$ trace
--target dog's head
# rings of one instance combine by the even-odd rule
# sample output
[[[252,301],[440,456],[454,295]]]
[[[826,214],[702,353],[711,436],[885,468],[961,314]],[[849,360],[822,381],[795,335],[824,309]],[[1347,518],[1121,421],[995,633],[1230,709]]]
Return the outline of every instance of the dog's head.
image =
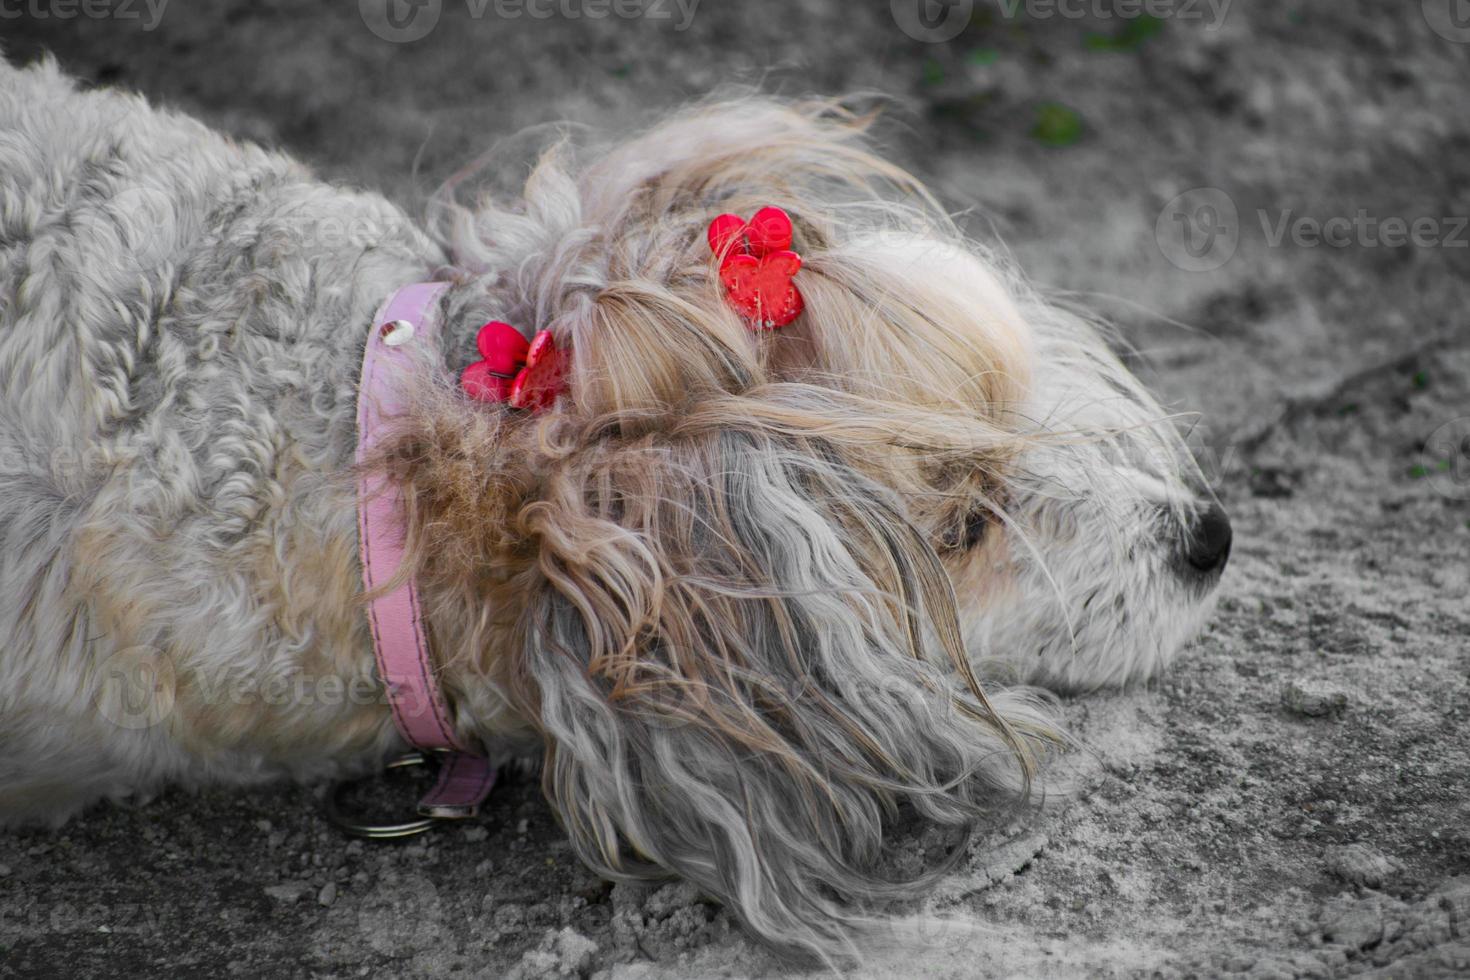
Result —
[[[1184,642],[1224,558],[1206,506],[1187,491],[1188,457],[1163,414],[1087,329],[1033,299],[954,232],[917,182],[863,149],[859,122],[837,111],[745,100],[681,116],[579,168],[559,149],[541,160],[515,207],[445,208],[440,232],[461,274],[451,307],[454,368],[471,360],[474,327],[492,317],[553,334],[571,354],[570,387],[555,409],[535,415],[468,403],[448,385],[424,395],[423,408],[387,463],[409,488],[411,542],[441,651],[469,729],[505,731],[480,686],[498,693],[545,744],[545,787],[583,860],[610,877],[679,873],[728,903],[762,940],[826,955],[847,941],[854,907],[908,887],[875,871],[886,827],[902,807],[954,827],[1023,793],[1051,734],[1034,698],[1021,689],[982,691],[976,671],[1080,688],[1147,674]],[[806,313],[779,332],[753,332],[725,301],[704,231],[714,215],[780,205],[794,217]]]

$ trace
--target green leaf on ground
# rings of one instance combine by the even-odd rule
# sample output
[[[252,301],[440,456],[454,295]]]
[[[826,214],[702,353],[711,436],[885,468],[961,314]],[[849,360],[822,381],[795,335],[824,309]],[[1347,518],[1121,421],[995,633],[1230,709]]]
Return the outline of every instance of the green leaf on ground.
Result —
[[[1030,132],[1032,136],[1045,145],[1056,147],[1070,146],[1081,137],[1083,126],[1080,115],[1072,109],[1059,103],[1044,103],[1038,107],[1036,123]]]
[[[945,69],[941,62],[933,57],[925,60],[922,71],[922,83],[926,85],[934,85],[943,81],[945,77]]]
[[[967,61],[972,65],[984,67],[993,64],[999,60],[999,50],[992,48],[978,48],[971,51],[967,57]]]
[[[1147,40],[1161,32],[1165,22],[1160,18],[1149,14],[1128,20],[1120,30],[1113,34],[1089,33],[1084,40],[1084,44],[1087,49],[1100,52],[1119,53],[1135,51]]]

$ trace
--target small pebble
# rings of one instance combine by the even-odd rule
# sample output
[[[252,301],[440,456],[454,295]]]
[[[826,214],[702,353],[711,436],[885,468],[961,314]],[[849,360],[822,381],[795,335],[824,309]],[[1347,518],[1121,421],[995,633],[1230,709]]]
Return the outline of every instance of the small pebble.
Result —
[[[1347,695],[1343,692],[1325,685],[1303,682],[1291,681],[1282,690],[1282,703],[1290,712],[1307,717],[1320,717],[1341,715],[1346,709],[1348,704]]]
[[[1354,843],[1350,845],[1330,847],[1325,854],[1325,865],[1329,872],[1347,883],[1364,887],[1379,888],[1402,866],[1369,845],[1362,843]]]
[[[334,902],[337,896],[338,889],[337,884],[333,881],[328,881],[320,891],[317,897],[318,903],[324,907],[330,907]]]
[[[1381,910],[1373,905],[1348,910],[1324,924],[1322,937],[1353,950],[1367,950],[1382,941],[1384,934],[1384,923]]]
[[[293,903],[297,901],[309,890],[309,886],[304,882],[296,881],[294,882],[286,882],[272,886],[268,886],[263,889],[266,895],[275,900],[287,903]]]
[[[6,864],[0,863],[0,877],[4,877],[9,876],[12,872],[11,867]]]

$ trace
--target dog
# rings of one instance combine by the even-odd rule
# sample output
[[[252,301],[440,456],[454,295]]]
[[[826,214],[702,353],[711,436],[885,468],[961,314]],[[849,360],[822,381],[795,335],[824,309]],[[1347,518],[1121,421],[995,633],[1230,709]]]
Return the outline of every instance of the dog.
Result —
[[[863,909],[926,884],[890,880],[877,868],[897,813],[960,829],[1022,797],[1058,735],[1042,694],[1122,686],[1157,674],[1205,622],[1232,537],[1175,425],[1086,318],[1043,299],[1003,262],[962,237],[922,184],[869,147],[868,119],[835,103],[787,103],[751,95],[698,105],[602,149],[556,145],[539,158],[518,195],[465,197],[478,172],[455,178],[420,225],[379,195],[324,183],[296,162],[115,90],[81,91],[48,60],[23,68],[0,62],[0,823],[59,823],[100,799],[144,796],[166,785],[317,779],[369,771],[403,747],[376,672],[359,561],[357,479],[369,470],[401,490],[406,553],[455,734],[498,760],[540,757],[545,794],[585,864],[610,879],[680,876],[731,907],[754,937],[783,952],[834,955],[849,947]],[[356,463],[355,397],[373,311],[403,284],[442,282],[443,349],[415,362],[409,406],[371,457]],[[716,216],[771,206],[791,215],[803,312],[780,330],[754,329],[729,303],[705,231]],[[566,391],[547,411],[470,400],[459,382],[487,319],[548,333],[567,354]]]

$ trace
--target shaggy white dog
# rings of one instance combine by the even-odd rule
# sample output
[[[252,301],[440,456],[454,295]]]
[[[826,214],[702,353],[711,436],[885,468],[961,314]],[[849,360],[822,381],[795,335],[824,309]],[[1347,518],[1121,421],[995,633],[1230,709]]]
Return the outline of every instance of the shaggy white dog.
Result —
[[[1017,797],[1052,734],[1026,683],[1077,691],[1154,674],[1199,627],[1229,550],[1229,521],[1193,488],[1193,464],[1164,414],[1085,323],[1042,302],[954,231],[919,184],[863,147],[863,122],[837,108],[747,99],[701,107],[582,160],[563,146],[543,156],[517,200],[438,201],[427,232],[381,197],[319,182],[301,165],[115,91],[81,92],[47,62],[24,70],[0,62],[0,822],[61,821],[94,801],[186,782],[311,778],[369,770],[401,746],[378,682],[360,589],[354,464],[357,374],[375,308],[401,285],[445,280],[443,357],[419,366],[413,408],[371,466],[405,488],[411,558],[458,737],[497,758],[541,754],[547,794],[583,860],[607,876],[682,875],[732,906],[755,936],[785,950],[840,950],[865,902],[904,892],[874,869],[899,808],[956,827]],[[725,303],[704,231],[716,214],[770,204],[793,215],[806,311],[782,331],[753,332]],[[552,333],[571,356],[568,391],[552,411],[530,413],[469,401],[454,383],[490,318]]]

